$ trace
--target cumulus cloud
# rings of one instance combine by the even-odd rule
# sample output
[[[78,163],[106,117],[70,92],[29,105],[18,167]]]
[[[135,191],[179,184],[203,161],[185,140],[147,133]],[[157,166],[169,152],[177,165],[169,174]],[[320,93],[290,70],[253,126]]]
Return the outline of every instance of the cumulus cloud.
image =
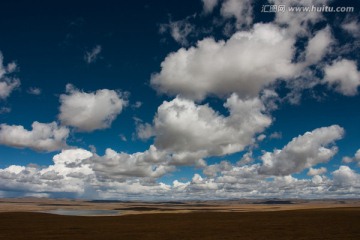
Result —
[[[113,90],[103,89],[87,93],[74,88],[70,83],[66,87],[66,94],[60,95],[60,112],[58,117],[62,124],[65,125],[74,127],[79,131],[90,132],[99,129],[109,128],[112,123],[121,112],[123,108],[127,106],[127,102],[120,92],[117,92]]]
[[[314,168],[310,168],[307,174],[308,175],[310,176],[321,175],[327,172],[327,169],[324,167],[323,167],[316,169]]]
[[[55,155],[53,159],[54,164],[47,167],[41,170],[40,171],[41,176],[49,176],[59,178],[74,178],[83,177],[94,173],[89,162],[83,161],[92,157],[93,153],[83,149],[79,148],[74,149],[70,149],[64,150],[60,153]]]
[[[100,156],[83,149],[72,149],[64,150],[53,157],[53,164],[43,169],[36,165],[22,166],[13,165],[0,170],[0,185],[3,190],[2,197],[16,190],[17,196],[38,195],[47,194],[48,197],[55,196],[66,196],[87,198],[106,199],[120,198],[125,199],[197,199],[204,198],[208,199],[237,198],[304,197],[308,198],[321,196],[326,197],[343,197],[358,196],[360,188],[360,175],[349,167],[343,166],[331,173],[333,180],[323,175],[315,175],[310,179],[299,179],[290,175],[273,177],[258,174],[261,165],[257,164],[241,166],[233,165],[229,162],[225,161],[208,166],[204,170],[205,177],[195,173],[191,181],[185,182],[174,180],[172,185],[156,182],[154,178],[161,176],[163,172],[171,169],[162,169],[168,166],[162,161],[158,151],[153,145],[146,153],[124,154],[108,149],[104,156]],[[158,164],[163,167],[158,170],[156,165],[149,169],[150,164]],[[64,195],[56,195],[60,193]]]
[[[261,166],[257,164],[242,166],[235,166],[227,163],[225,168],[218,165],[220,164],[211,165],[206,168],[207,172],[206,178],[196,173],[191,182],[186,183],[176,182],[176,185],[184,186],[187,196],[192,195],[209,198],[269,198],[273,197],[286,198],[297,198],[302,197],[309,198],[321,196],[326,197],[333,197],[356,196],[359,192],[359,175],[353,170],[347,167],[342,166],[337,170],[332,173],[333,179],[330,179],[322,175],[315,175],[310,179],[299,179],[289,175],[284,176],[268,177],[258,174],[258,171]],[[176,193],[176,188],[173,187],[173,194]]]
[[[4,65],[3,56],[1,52],[0,53],[0,99],[4,100],[5,99],[10,95],[13,90],[20,86],[20,80],[10,75],[17,69],[17,65],[13,62],[9,63],[5,66]]]
[[[278,79],[292,78],[299,72],[299,66],[293,64],[292,60],[294,52],[294,39],[288,37],[282,29],[272,24],[256,24],[252,30],[248,31],[241,31],[236,33],[227,41],[216,41],[211,38],[206,38],[198,42],[196,46],[188,49],[181,48],[176,52],[169,54],[161,64],[161,69],[160,73],[154,74],[151,79],[151,84],[157,91],[171,95],[175,95],[179,94],[184,97],[197,100],[203,100],[207,95],[227,96],[234,92],[241,98],[254,97],[266,86],[273,83]]]
[[[254,136],[262,131],[272,123],[271,117],[264,113],[265,109],[261,101],[257,98],[245,100],[240,99],[235,93],[229,97],[224,105],[229,111],[230,115],[226,117],[216,112],[209,105],[197,105],[193,101],[177,97],[169,102],[165,101],[159,108],[155,117],[152,129],[155,136],[155,145],[158,149],[166,151],[174,154],[172,160],[181,164],[187,164],[192,163],[197,159],[203,158],[209,156],[219,156],[233,153],[241,151],[247,146],[254,142]]]
[[[218,189],[218,185],[215,183],[213,179],[203,179],[199,174],[195,174],[192,179],[191,183],[192,183],[190,186],[192,191],[196,192],[199,191],[216,190]]]
[[[306,51],[306,57],[305,57],[308,64],[312,64],[316,63],[321,60],[329,49],[329,47],[332,43],[333,41],[331,32],[329,27],[327,27],[317,32],[314,37],[313,37],[309,40],[308,45]]]
[[[115,179],[119,180],[129,177],[144,177],[157,178],[169,172],[174,170],[174,167],[166,165],[167,157],[165,153],[157,150],[155,146],[150,146],[149,150],[132,154],[124,153],[118,153],[111,149],[106,149],[105,155],[100,157],[100,156],[94,158],[94,170],[101,178],[110,179]]]
[[[205,167],[203,171],[204,174],[209,177],[215,177],[220,173],[224,171],[228,171],[232,169],[233,166],[228,162],[226,161],[221,161],[219,164],[215,164]]]
[[[357,151],[353,157],[349,157],[347,156],[343,157],[342,162],[346,163],[357,162],[360,167],[360,149],[358,150]]]
[[[250,152],[245,153],[242,157],[237,163],[237,165],[242,166],[242,165],[246,165],[252,163],[254,160],[252,151],[248,151]]]
[[[203,4],[203,9],[204,13],[208,14],[211,13],[216,6],[218,4],[219,0],[202,0]]]
[[[32,149],[36,151],[47,151],[45,152],[55,151],[66,147],[66,140],[69,134],[69,131],[66,127],[58,126],[56,122],[48,123],[49,124],[44,123],[34,122],[31,130],[26,130],[23,126],[19,125],[14,125],[0,124],[0,144],[12,147],[19,148],[28,148]]]
[[[315,165],[329,161],[337,152],[337,147],[333,146],[327,147],[344,136],[344,129],[337,125],[331,125],[333,126],[319,128],[292,139],[282,150],[274,150],[274,152],[267,152],[263,154],[261,158],[263,162],[263,164],[259,170],[259,174],[264,174],[282,176],[300,172]]]
[[[53,157],[53,162],[54,160],[55,165],[59,165],[63,164],[69,166],[73,163],[76,162],[92,157],[93,155],[92,153],[88,151],[83,149],[78,148],[76,149],[72,149],[62,150],[61,153],[57,154]]]
[[[54,163],[45,168],[41,168],[35,165],[21,166],[12,165],[4,169],[0,169],[0,186],[4,189],[14,190],[25,195],[30,194],[38,194],[45,193],[49,194],[53,193],[55,194],[60,193],[64,194],[73,193],[72,197],[77,197],[84,194],[87,185],[90,184],[94,176],[89,164],[82,162],[91,157],[93,154],[83,149],[67,149],[69,150],[64,150],[53,158]]]
[[[84,58],[85,62],[87,62],[89,64],[94,62],[98,59],[100,52],[101,54],[102,48],[100,45],[97,45],[90,51],[85,52]]]
[[[249,98],[257,96],[267,90],[275,89],[281,81],[286,81],[286,87],[291,91],[282,99],[295,105],[299,103],[304,90],[311,89],[322,82],[317,76],[317,69],[311,68],[315,65],[323,67],[322,61],[337,48],[335,39],[329,25],[315,32],[311,30],[313,25],[322,21],[324,17],[321,12],[308,11],[298,12],[285,11],[276,13],[275,21],[271,23],[258,23],[253,25],[245,30],[236,32],[229,39],[216,41],[212,38],[208,38],[198,41],[196,45],[189,48],[182,48],[169,54],[162,62],[160,72],[153,74],[151,78],[151,84],[158,92],[173,96],[179,96],[195,100],[204,100],[207,96],[227,97],[234,92],[242,98]],[[243,20],[247,18],[251,24],[252,5],[251,1],[226,0],[221,3],[221,14],[231,18],[237,14]],[[299,1],[291,0],[274,0],[270,2],[279,5],[308,7],[313,5],[322,7],[328,0],[303,0]],[[308,41],[303,48],[296,44],[303,40]],[[251,9],[245,14],[241,14],[241,9]],[[277,104],[272,104],[275,109]],[[243,22],[240,26],[245,26]]]
[[[325,72],[324,81],[331,86],[334,86],[336,91],[344,95],[349,96],[355,96],[358,92],[358,88],[360,85],[360,72],[358,71],[356,62],[352,60],[344,59],[334,61],[331,65],[325,66],[324,71]]]
[[[239,30],[242,26],[247,26],[251,24],[252,22],[253,17],[252,0],[225,0],[222,5],[220,10],[221,14],[224,18],[229,18],[234,17],[236,20],[236,26]]]
[[[342,187],[346,187],[353,186],[360,187],[360,175],[358,174],[348,166],[340,166],[338,170],[335,171],[331,174],[333,174],[334,184]]]
[[[152,172],[151,177],[157,176],[166,166],[160,167],[156,170],[148,169],[149,164],[144,166],[140,164],[155,160],[154,149],[149,149],[146,155],[139,156],[139,160],[134,163],[130,162],[136,159],[135,155],[130,159],[123,158],[120,154],[108,150],[107,155],[100,157],[84,149],[68,149],[61,152],[53,157],[53,164],[43,168],[35,165],[23,166],[19,166],[13,165],[0,170],[0,186],[3,191],[1,196],[10,196],[15,193],[15,196],[26,196],[33,195],[40,196],[44,194],[48,197],[60,196],[64,196],[76,198],[80,197],[93,199],[104,198],[118,198],[129,199],[133,196],[141,199],[146,192],[149,197],[163,197],[170,193],[170,186],[161,183],[157,183],[153,180],[141,177],[133,178],[140,173],[146,173],[145,171],[133,170],[144,168]],[[106,165],[106,159],[111,164],[115,163],[114,168],[119,167],[118,171],[108,168],[110,174],[101,175],[101,171],[105,171],[105,168],[98,169],[101,159],[105,161],[102,164]],[[121,171],[126,168],[134,174],[123,175]],[[119,162],[115,162],[117,158],[121,158]],[[120,178],[121,174],[125,178]]]

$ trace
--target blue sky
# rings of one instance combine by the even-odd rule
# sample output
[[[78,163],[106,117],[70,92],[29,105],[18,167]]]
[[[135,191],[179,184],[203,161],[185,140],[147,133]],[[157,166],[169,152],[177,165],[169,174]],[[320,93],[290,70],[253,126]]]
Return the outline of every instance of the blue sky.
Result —
[[[180,199],[297,197],[310,198],[357,197],[360,192],[359,95],[360,76],[359,59],[359,5],[357,1],[306,0],[300,1],[207,0],[185,1],[143,1],[134,2],[104,1],[91,3],[86,1],[48,3],[20,1],[5,1],[0,19],[1,34],[0,45],[0,197],[17,197],[21,196],[120,199]],[[285,6],[284,11],[269,12],[270,6]],[[332,12],[320,10],[331,6]]]

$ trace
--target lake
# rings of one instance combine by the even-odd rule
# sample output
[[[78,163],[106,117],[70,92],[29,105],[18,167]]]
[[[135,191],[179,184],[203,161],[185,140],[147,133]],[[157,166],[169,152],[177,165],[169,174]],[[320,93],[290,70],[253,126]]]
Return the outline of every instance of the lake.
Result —
[[[76,216],[114,216],[119,215],[121,211],[115,210],[85,210],[67,209],[58,209],[54,210],[43,211],[41,212],[59,215]]]

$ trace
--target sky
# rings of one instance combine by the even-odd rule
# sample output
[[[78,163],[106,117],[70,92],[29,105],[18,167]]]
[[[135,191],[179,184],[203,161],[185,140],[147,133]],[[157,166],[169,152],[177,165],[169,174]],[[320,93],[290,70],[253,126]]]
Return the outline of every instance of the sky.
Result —
[[[358,1],[312,0],[194,0],[80,1],[5,1],[1,3],[0,30],[0,197],[36,197],[131,200],[227,199],[250,198],[355,198],[360,195],[360,98],[359,94],[360,78],[360,5]]]

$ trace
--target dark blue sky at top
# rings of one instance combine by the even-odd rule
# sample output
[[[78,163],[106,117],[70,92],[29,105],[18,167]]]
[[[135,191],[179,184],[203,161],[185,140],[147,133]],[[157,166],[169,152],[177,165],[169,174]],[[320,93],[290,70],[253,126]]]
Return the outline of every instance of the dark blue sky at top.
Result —
[[[0,21],[0,50],[3,54],[5,63],[15,61],[19,67],[17,75],[21,81],[21,88],[16,90],[7,100],[0,103],[11,108],[11,113],[0,114],[0,123],[22,125],[28,129],[35,120],[44,123],[55,121],[59,112],[59,95],[65,92],[65,85],[69,83],[87,92],[103,89],[116,89],[129,93],[129,104],[112,124],[112,128],[86,133],[73,132],[67,144],[89,149],[89,145],[94,145],[100,155],[107,148],[131,153],[146,150],[152,141],[131,140],[135,130],[134,116],[151,123],[157,108],[164,101],[172,98],[158,93],[149,84],[151,74],[159,71],[161,63],[170,52],[178,50],[181,46],[172,39],[168,33],[159,34],[160,24],[167,23],[171,20],[179,20],[196,13],[200,14],[202,10],[202,1],[186,0],[174,0],[106,1],[5,1],[1,2]],[[346,136],[337,143],[340,150],[332,164],[338,166],[343,156],[352,156],[360,146],[360,96],[348,97],[329,91],[321,86],[304,94],[300,105],[283,104],[271,114],[275,120],[265,133],[282,132],[282,139],[266,139],[254,153],[260,155],[262,150],[272,151],[275,147],[280,149],[294,137],[316,128],[338,124],[346,129]],[[26,149],[16,149],[0,145],[0,168],[13,164],[25,164],[30,163],[50,165],[53,153],[39,153]],[[219,27],[214,27],[213,31],[190,37],[190,46],[205,37],[211,36],[217,39],[226,39]],[[84,60],[84,53],[97,45],[103,46],[100,56],[95,63],[87,64]],[[213,25],[212,16],[205,16],[192,19],[197,26],[209,27]],[[264,15],[255,10],[255,22],[267,22],[272,20],[275,15],[268,13]],[[224,113],[223,100],[215,99],[208,99],[209,104],[219,111]],[[327,14],[328,20],[336,24],[345,16],[340,14]],[[31,87],[42,88],[42,94],[38,96],[31,95],[26,92]],[[348,36],[338,31],[333,31],[339,42],[346,43]],[[243,153],[219,158],[235,161],[240,159]],[[139,100],[143,105],[137,109],[130,106]],[[359,53],[353,51],[349,57],[359,60]],[[192,170],[187,168],[181,176],[189,177]],[[266,1],[258,1],[254,8],[259,7]],[[120,134],[126,135],[127,141],[121,141]],[[288,91],[285,86],[279,93]],[[314,96],[321,96],[321,100],[317,100]],[[359,1],[348,1],[355,4]]]

